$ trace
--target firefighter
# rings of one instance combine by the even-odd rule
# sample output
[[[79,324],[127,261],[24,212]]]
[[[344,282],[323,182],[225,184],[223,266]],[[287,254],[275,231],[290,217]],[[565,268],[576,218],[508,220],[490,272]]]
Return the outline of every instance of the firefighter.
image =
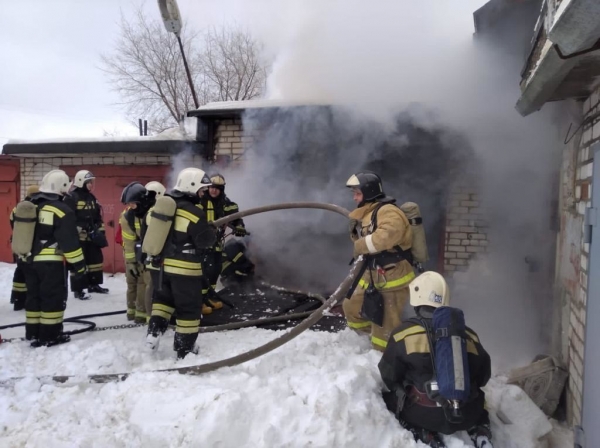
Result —
[[[485,395],[482,389],[491,377],[491,364],[490,357],[481,344],[476,332],[465,326],[466,344],[470,382],[470,392],[469,399],[461,408],[462,422],[448,420],[447,411],[437,400],[428,383],[434,378],[434,368],[430,342],[435,335],[428,336],[426,329],[421,322],[431,329],[433,313],[437,307],[449,306],[450,296],[447,283],[440,274],[433,272],[425,272],[413,281],[410,286],[410,305],[414,307],[418,319],[411,319],[401,325],[393,331],[378,367],[387,390],[383,392],[383,398],[389,410],[393,412],[402,425],[413,433],[415,440],[419,440],[433,447],[445,447],[438,433],[451,434],[458,431],[467,430],[476,448],[492,448],[489,417],[485,407]],[[435,357],[445,355],[436,352]]]
[[[103,255],[101,249],[108,246],[105,234],[104,224],[102,218],[101,206],[92,192],[95,184],[95,177],[89,170],[79,170],[73,180],[73,190],[64,198],[65,202],[76,214],[80,241],[88,269],[87,276],[77,281],[71,277],[71,288],[75,297],[81,300],[86,300],[92,298],[82,290],[87,287],[89,293],[95,293],[108,294],[109,290],[100,286],[103,282]]]
[[[69,342],[70,336],[62,334],[64,313],[68,294],[66,272],[64,263],[65,259],[76,281],[86,276],[86,266],[79,240],[75,213],[62,201],[69,188],[70,181],[65,172],[60,170],[52,170],[43,177],[38,193],[32,195],[31,202],[37,206],[37,220],[31,231],[35,233],[28,263],[22,263],[27,287],[26,314],[26,339],[32,341],[32,347],[49,346]],[[13,238],[27,238],[14,232]]]
[[[212,251],[207,252],[203,265],[203,269],[205,273],[205,280],[209,283],[204,285],[203,294],[208,297],[208,305],[203,305],[203,313],[212,312],[206,308],[220,309],[224,306],[218,295],[215,291],[218,279],[222,269],[223,259],[223,239],[226,227],[231,228],[235,236],[242,237],[248,234],[242,219],[238,219],[217,230],[217,242]],[[203,195],[201,201],[202,206],[206,212],[208,221],[211,222],[233,214],[239,212],[239,208],[237,204],[229,199],[225,193],[225,188],[226,182],[224,176],[218,173],[210,175],[211,185],[208,189],[208,194]]]
[[[145,307],[147,315],[147,319],[149,320],[151,315],[152,307],[153,287],[151,274],[148,269],[144,269],[142,274],[145,285]],[[163,196],[167,189],[158,181],[151,181],[146,184],[145,187],[149,192],[155,192],[154,203],[159,198]],[[149,219],[149,214],[147,213],[145,218],[142,221],[142,240],[145,233]]]
[[[146,346],[153,350],[157,349],[161,335],[165,332],[173,312],[176,316],[176,327],[174,339],[174,349],[179,360],[191,352],[197,353],[196,341],[200,327],[202,295],[202,266],[203,252],[213,247],[216,241],[216,233],[213,227],[208,224],[205,213],[200,206],[200,197],[210,184],[210,180],[203,170],[195,168],[186,168],[179,173],[175,188],[159,200],[149,215],[150,219],[147,232],[144,238],[144,250],[149,254],[148,261],[151,272],[154,289],[152,312],[148,327]],[[169,203],[168,197],[173,203],[174,214],[170,216],[161,207],[163,203]],[[151,245],[161,246],[149,250]]]
[[[234,286],[244,284],[254,278],[255,265],[248,256],[247,252],[247,248],[243,241],[236,239],[230,239],[224,244],[223,251],[223,262],[221,274],[221,280],[224,286]]]
[[[124,255],[126,266],[127,298],[127,319],[132,320],[136,323],[145,323],[149,314],[146,310],[146,284],[144,278],[145,270],[141,250],[143,236],[142,223],[149,209],[154,205],[156,192],[149,192],[140,182],[132,182],[123,189],[121,201],[127,208],[122,212],[119,221],[122,231]]]
[[[24,274],[18,259],[14,260],[17,264],[14,273],[10,302],[13,306],[14,311],[24,310],[25,306],[27,291]],[[30,185],[26,191],[26,196],[24,200],[29,201],[31,200],[32,195],[39,192],[39,187],[36,185]],[[13,229],[15,208],[13,209],[10,215],[10,221],[11,227]]]
[[[354,244],[354,256],[365,255],[367,260],[366,269],[351,297],[343,302],[343,308],[348,326],[359,332],[370,334],[373,348],[380,351],[385,349],[390,332],[400,324],[403,309],[408,300],[408,284],[414,279],[415,275],[412,268],[410,250],[412,238],[412,231],[406,215],[395,205],[395,200],[385,195],[382,188],[382,182],[378,175],[370,172],[361,172],[351,176],[348,180],[346,186],[351,189],[357,208],[350,213],[350,236]],[[377,323],[365,319],[362,314],[366,290],[372,292],[368,287],[372,282],[375,294],[382,296],[383,306],[383,317],[381,322]]]

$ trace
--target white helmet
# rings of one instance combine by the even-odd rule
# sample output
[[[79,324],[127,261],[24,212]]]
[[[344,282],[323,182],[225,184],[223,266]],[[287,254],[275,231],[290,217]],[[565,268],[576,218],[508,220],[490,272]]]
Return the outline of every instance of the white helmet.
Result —
[[[166,189],[160,182],[156,181],[151,181],[146,184],[145,187],[148,191],[152,191],[156,192],[156,196],[157,198],[163,196],[166,191]]]
[[[48,193],[62,195],[66,194],[68,192],[70,185],[70,181],[68,175],[64,171],[60,170],[52,170],[46,174],[43,178],[39,188],[39,191],[43,193]]]
[[[195,195],[202,188],[208,188],[211,184],[210,179],[204,171],[198,168],[186,168],[179,173],[174,190],[184,193]]]
[[[423,306],[430,306],[435,308],[443,306],[449,306],[450,300],[450,295],[448,285],[443,276],[436,272],[428,271],[423,273],[411,282],[409,286],[410,292],[410,305],[414,307]]]
[[[95,177],[90,171],[86,170],[79,170],[75,175],[73,182],[74,187],[81,188],[83,188],[85,184],[87,181],[95,179]]]

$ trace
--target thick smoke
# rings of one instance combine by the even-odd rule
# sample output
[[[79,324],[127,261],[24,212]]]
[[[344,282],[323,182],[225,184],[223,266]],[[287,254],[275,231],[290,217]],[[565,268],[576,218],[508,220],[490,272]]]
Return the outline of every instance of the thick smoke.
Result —
[[[551,108],[522,119],[513,107],[519,95],[520,71],[525,60],[538,9],[537,2],[522,2],[504,30],[501,23],[486,37],[474,38],[472,12],[484,2],[406,1],[369,2],[344,0],[323,2],[253,2],[247,13],[251,29],[264,41],[274,61],[268,84],[269,98],[314,104],[334,104],[334,108],[310,107],[274,112],[248,112],[244,118],[245,130],[259,136],[253,151],[247,155],[240,171],[228,173],[228,194],[244,208],[271,203],[304,200],[330,202],[350,208],[354,207],[344,183],[351,173],[367,168],[381,172],[387,192],[402,201],[411,200],[421,203],[428,232],[431,267],[437,266],[439,234],[449,187],[457,178],[477,180],[489,223],[490,253],[451,281],[453,304],[464,307],[468,322],[491,350],[498,368],[526,362],[546,347],[552,303],[551,285],[554,259],[553,200],[557,195],[559,136]],[[332,288],[342,279],[352,254],[344,219],[320,211],[274,213],[246,220],[253,235],[253,244],[277,278],[308,288]]]

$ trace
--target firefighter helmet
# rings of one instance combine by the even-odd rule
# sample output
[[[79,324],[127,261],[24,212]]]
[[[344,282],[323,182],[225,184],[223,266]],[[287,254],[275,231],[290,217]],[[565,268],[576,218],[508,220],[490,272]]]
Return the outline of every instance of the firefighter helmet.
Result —
[[[377,174],[369,172],[362,172],[351,175],[346,184],[347,188],[356,188],[360,190],[363,195],[363,201],[372,201],[376,199],[384,197],[385,195],[383,191],[381,178]]]
[[[77,188],[83,188],[86,183],[94,179],[95,179],[95,177],[90,171],[86,170],[81,170],[76,173],[74,178],[73,181],[73,186]]]
[[[157,198],[163,196],[166,191],[166,189],[160,182],[156,181],[150,181],[152,182],[148,182],[145,186],[146,190],[155,192]]]
[[[410,294],[410,305],[414,307],[425,306],[436,307],[449,306],[450,300],[450,295],[448,285],[443,276],[436,272],[428,271],[420,275],[409,284]]]
[[[209,187],[211,183],[210,179],[203,170],[196,168],[186,168],[179,173],[174,190],[185,194],[196,195],[200,189]]]
[[[124,188],[121,197],[121,203],[125,204],[134,203],[141,203],[147,195],[147,190],[141,183],[137,182],[132,182]]]
[[[48,193],[53,194],[64,195],[68,192],[70,185],[70,181],[68,175],[64,171],[60,170],[52,170],[44,176],[40,185],[39,191],[43,193]]]
[[[213,187],[221,191],[221,193],[224,193],[226,183],[225,179],[223,175],[219,173],[215,173],[210,176],[211,183],[212,183],[211,187]]]

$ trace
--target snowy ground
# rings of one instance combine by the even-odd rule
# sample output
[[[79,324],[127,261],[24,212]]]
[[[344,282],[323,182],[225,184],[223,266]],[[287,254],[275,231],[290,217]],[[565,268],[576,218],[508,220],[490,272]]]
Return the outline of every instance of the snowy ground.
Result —
[[[197,364],[214,361],[247,351],[277,337],[282,332],[250,328],[235,331],[200,335],[202,352],[177,363],[171,350],[172,332],[167,333],[157,354],[146,353],[143,348],[144,327],[87,333],[73,336],[72,342],[61,346],[33,349],[24,341],[0,344],[0,380],[24,376],[12,386],[0,386],[0,446],[5,447],[193,447],[420,447],[386,409],[379,395],[381,384],[377,368],[379,354],[371,349],[368,341],[348,330],[337,333],[307,331],[280,349],[245,364],[194,377],[182,375],[150,372],[156,369]],[[492,420],[495,448],[572,447],[569,430],[554,423],[554,429],[544,442],[535,442],[538,436],[551,429],[551,425],[519,388],[507,385],[497,376],[486,388]],[[112,291],[108,296],[96,295],[89,301],[68,300],[66,316],[125,309],[125,283],[122,275],[106,279],[105,285]],[[135,372],[124,383],[92,384],[77,382],[65,385],[42,383],[35,378],[42,375],[104,373]],[[13,265],[0,264],[0,325],[24,321],[24,312],[14,312],[9,302]],[[472,446],[464,433],[444,439],[450,448]],[[126,323],[124,314],[95,320],[99,326]],[[23,328],[0,331],[4,338],[23,336]],[[500,408],[514,424],[504,425],[495,415]]]

